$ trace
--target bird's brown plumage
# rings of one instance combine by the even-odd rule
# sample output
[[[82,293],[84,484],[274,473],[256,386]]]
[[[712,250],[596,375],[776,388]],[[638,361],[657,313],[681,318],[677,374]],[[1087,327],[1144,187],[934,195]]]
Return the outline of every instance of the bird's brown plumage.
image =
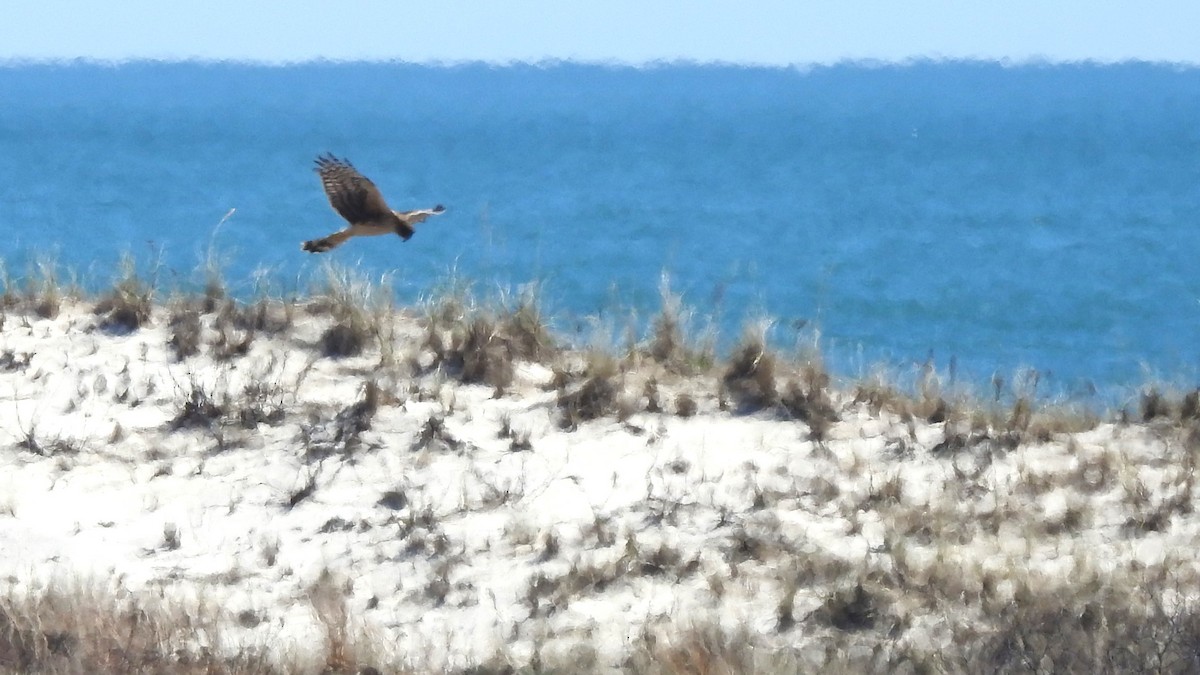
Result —
[[[316,171],[320,177],[325,192],[334,210],[350,223],[350,227],[320,239],[307,241],[302,244],[302,249],[313,253],[324,252],[336,247],[355,236],[370,236],[394,233],[407,240],[414,234],[414,226],[430,216],[442,213],[445,209],[441,205],[428,209],[404,212],[397,212],[390,209],[379,190],[374,183],[359,172],[349,161],[327,154],[315,159]]]

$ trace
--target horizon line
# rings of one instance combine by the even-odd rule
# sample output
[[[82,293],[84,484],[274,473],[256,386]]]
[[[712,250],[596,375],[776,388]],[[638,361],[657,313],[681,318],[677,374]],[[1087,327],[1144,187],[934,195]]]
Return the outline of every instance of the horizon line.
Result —
[[[437,59],[409,60],[398,57],[346,58],[308,57],[300,59],[222,58],[196,56],[180,57],[135,56],[115,58],[81,57],[0,57],[0,68],[59,66],[90,66],[113,67],[153,64],[170,65],[231,65],[270,68],[321,65],[398,65],[448,69],[478,67],[503,68],[527,67],[544,68],[575,66],[638,70],[651,70],[663,68],[696,67],[807,72],[812,70],[852,67],[867,69],[901,68],[928,65],[988,65],[1006,68],[1037,67],[1099,67],[1141,65],[1188,70],[1200,68],[1200,60],[1190,61],[1133,58],[1115,59],[1088,58],[1084,59],[1057,59],[1041,56],[990,58],[980,57],[912,56],[900,59],[862,58],[842,58],[834,60],[781,63],[687,58],[682,57],[635,61],[616,59],[601,60],[546,57],[533,60],[523,59]]]

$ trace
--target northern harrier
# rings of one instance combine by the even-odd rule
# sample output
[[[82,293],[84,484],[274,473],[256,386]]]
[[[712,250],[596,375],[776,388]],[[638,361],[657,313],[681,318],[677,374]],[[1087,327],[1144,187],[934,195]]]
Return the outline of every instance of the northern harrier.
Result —
[[[377,187],[348,161],[326,154],[315,159],[316,169],[332,207],[350,223],[349,227],[322,238],[303,242],[302,249],[311,253],[327,252],[355,236],[371,236],[395,233],[407,241],[414,233],[414,226],[431,216],[444,212],[444,207],[439,204],[433,208],[403,212],[394,211],[389,208]]]

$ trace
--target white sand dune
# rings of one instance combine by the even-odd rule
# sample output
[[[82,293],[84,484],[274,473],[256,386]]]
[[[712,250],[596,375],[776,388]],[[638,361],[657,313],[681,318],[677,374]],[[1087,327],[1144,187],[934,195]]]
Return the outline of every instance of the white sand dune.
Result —
[[[221,608],[236,641],[294,655],[313,649],[320,632],[310,607],[314,588],[322,580],[344,590],[347,606],[377,646],[379,663],[440,670],[487,662],[561,659],[582,669],[618,668],[654,634],[664,640],[712,625],[818,668],[835,644],[844,663],[880,669],[892,653],[934,654],[946,648],[960,623],[986,628],[992,613],[1033,596],[1077,596],[1097,587],[1130,587],[1169,576],[1171,588],[1196,589],[1200,524],[1192,491],[1197,446],[1175,425],[1112,425],[1005,446],[992,436],[955,451],[933,451],[967,427],[910,419],[833,392],[839,420],[817,441],[805,423],[773,410],[739,414],[720,409],[715,375],[683,377],[655,371],[664,412],[645,412],[644,383],[654,363],[621,374],[629,417],[610,415],[563,430],[549,365],[519,362],[513,385],[499,397],[491,386],[461,383],[440,370],[406,365],[428,363],[420,320],[397,314],[391,363],[376,350],[341,359],[322,357],[317,342],[330,317],[299,312],[292,329],[255,336],[245,355],[217,359],[208,315],[201,353],[179,360],[170,347],[169,317],[160,306],[148,325],[124,335],[101,331],[88,303],[68,303],[53,320],[9,313],[0,332],[0,571],[15,589],[82,579],[181,597],[206,597]],[[869,591],[869,608],[857,619],[829,618],[837,599],[858,586]],[[698,414],[678,417],[672,402],[681,391],[695,398]],[[187,401],[212,400],[220,410],[183,419]],[[375,409],[356,409],[370,382],[375,383]]]

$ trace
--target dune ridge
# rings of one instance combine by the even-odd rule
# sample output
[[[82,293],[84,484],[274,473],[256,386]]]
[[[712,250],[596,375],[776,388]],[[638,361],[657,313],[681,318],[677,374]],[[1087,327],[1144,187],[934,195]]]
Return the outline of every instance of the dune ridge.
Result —
[[[68,672],[650,672],[943,671],[1181,672],[1193,669],[1200,638],[1195,467],[1200,448],[1198,393],[1145,389],[1127,409],[1100,413],[1037,399],[1036,378],[1004,384],[990,398],[955,388],[933,367],[922,370],[908,389],[880,374],[851,382],[825,372],[816,343],[781,352],[751,325],[729,355],[718,355],[683,302],[664,285],[663,307],[645,336],[569,341],[548,329],[532,293],[482,303],[460,289],[413,307],[397,307],[383,283],[334,267],[303,297],[231,298],[217,274],[191,292],[165,292],[127,264],[109,289],[87,295],[60,285],[53,273],[6,284],[0,320],[0,579],[0,668]]]

